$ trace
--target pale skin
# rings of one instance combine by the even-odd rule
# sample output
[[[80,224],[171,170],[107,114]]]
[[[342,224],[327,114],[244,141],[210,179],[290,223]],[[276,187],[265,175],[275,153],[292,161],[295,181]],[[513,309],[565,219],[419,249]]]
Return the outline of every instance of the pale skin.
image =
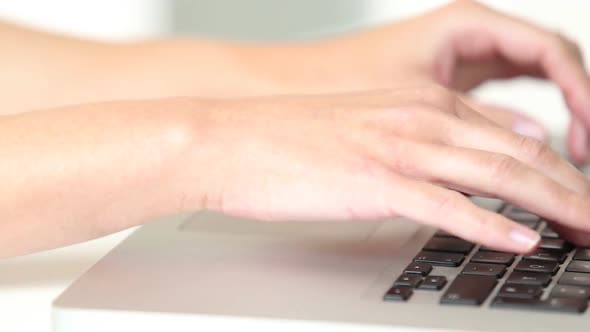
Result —
[[[587,139],[590,126],[590,84],[577,46],[563,37],[471,2],[461,1],[419,17],[378,28],[326,40],[288,44],[244,44],[189,40],[165,40],[126,44],[97,43],[44,34],[4,24],[0,28],[0,86],[2,90],[0,128],[0,256],[14,256],[88,240],[166,215],[204,209],[268,221],[378,219],[404,216],[494,248],[525,253],[537,246],[538,235],[498,214],[475,207],[461,192],[502,198],[551,219],[554,227],[575,243],[590,246],[590,184],[582,174],[540,140],[514,133],[515,123],[527,123],[537,138],[543,138],[543,128],[523,115],[472,101],[465,93],[486,80],[526,75],[549,79],[560,87],[573,116],[568,139],[571,157],[580,164],[588,159]]]

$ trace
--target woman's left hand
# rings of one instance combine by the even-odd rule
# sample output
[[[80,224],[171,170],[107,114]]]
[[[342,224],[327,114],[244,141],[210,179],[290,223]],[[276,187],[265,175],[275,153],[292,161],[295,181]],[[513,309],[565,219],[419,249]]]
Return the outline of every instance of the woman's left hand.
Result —
[[[585,163],[590,159],[590,80],[584,68],[581,52],[577,45],[560,34],[535,26],[527,22],[496,11],[474,1],[458,1],[418,17],[336,39],[299,44],[277,48],[270,58],[266,58],[266,65],[281,67],[274,69],[287,84],[285,92],[328,92],[388,88],[398,77],[413,77],[436,82],[461,93],[466,93],[487,80],[528,76],[550,80],[559,86],[572,115],[568,138],[569,152],[574,162]],[[505,108],[482,104],[464,95],[465,102],[496,122],[517,132],[541,139],[546,138],[547,133],[539,123],[524,115]]]

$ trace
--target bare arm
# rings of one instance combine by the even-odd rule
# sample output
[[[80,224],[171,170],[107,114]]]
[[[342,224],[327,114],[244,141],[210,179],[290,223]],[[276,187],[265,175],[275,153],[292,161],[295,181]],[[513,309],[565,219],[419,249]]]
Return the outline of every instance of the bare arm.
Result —
[[[453,190],[500,197],[548,218],[575,243],[589,245],[589,181],[545,145],[494,125],[462,102],[451,89],[460,89],[468,61],[482,61],[495,68],[486,51],[507,50],[528,68],[545,66],[548,74],[532,73],[556,81],[564,91],[573,112],[588,124],[589,83],[577,52],[569,52],[563,40],[539,29],[503,21],[501,15],[466,1],[434,13],[384,28],[324,42],[283,45],[250,46],[182,40],[171,40],[119,45],[95,43],[42,34],[9,26],[0,27],[0,65],[1,113],[19,113],[0,117],[0,256],[17,255],[93,238],[166,214],[208,208],[235,215],[271,220],[364,219],[406,216],[449,231],[470,240],[504,250],[526,252],[536,245],[539,236],[499,215],[480,210]],[[346,91],[394,86],[390,91],[314,96],[232,99],[163,99],[148,101],[102,103],[65,107],[59,105],[107,100],[163,97],[175,95],[220,96],[306,92]],[[456,47],[463,31],[491,34],[477,25],[489,21],[496,39],[474,58],[452,51],[449,63],[437,63],[445,46]],[[586,127],[572,127],[569,148],[585,142]],[[481,83],[500,74],[492,70],[485,73],[468,73],[469,82]],[[425,31],[441,32],[436,39],[424,39],[418,44],[409,37]],[[460,19],[445,19],[468,14],[474,21],[468,26],[456,26]],[[511,42],[518,35],[536,47]],[[523,74],[522,69],[509,67],[511,75]],[[29,110],[56,106],[50,110],[20,113]],[[537,54],[553,54],[549,62]],[[429,80],[446,85],[446,89],[430,84]]]
[[[539,141],[521,136],[496,126],[459,101],[454,94],[438,86],[416,85],[409,87],[405,81],[400,88],[388,91],[333,95],[258,97],[226,99],[168,99],[145,101],[104,103],[24,113],[0,118],[0,256],[11,256],[60,246],[100,236],[165,215],[207,209],[242,217],[276,221],[287,220],[353,220],[382,219],[405,216],[500,250],[528,252],[539,242],[539,234],[498,214],[478,208],[456,190],[475,194],[497,196],[541,215],[562,229],[567,227],[572,241],[586,246],[590,240],[584,233],[590,231],[588,195],[590,184],[576,169]]]
[[[128,43],[109,43],[65,37],[0,22],[0,92],[0,114],[18,113],[35,109],[108,100],[155,98],[179,96],[235,96],[298,92],[291,84],[305,82],[306,89],[318,92],[320,87],[310,82],[316,75],[325,79],[321,68],[326,68],[317,55],[308,56],[294,54],[306,52],[306,46],[244,44],[216,41],[185,39],[167,39]],[[297,65],[297,61],[304,61],[307,74],[302,72],[302,64]]]
[[[53,109],[0,117],[0,256],[11,256],[50,248],[90,239],[132,226],[156,217],[189,209],[199,209],[200,200],[194,193],[199,192],[198,176],[204,172],[186,161],[188,149],[194,149],[200,121],[196,117],[205,112],[193,112],[204,108],[198,102],[184,99],[143,102],[115,102]],[[184,176],[191,167],[192,176]],[[183,164],[188,168],[181,171]],[[190,184],[190,192],[185,191]]]

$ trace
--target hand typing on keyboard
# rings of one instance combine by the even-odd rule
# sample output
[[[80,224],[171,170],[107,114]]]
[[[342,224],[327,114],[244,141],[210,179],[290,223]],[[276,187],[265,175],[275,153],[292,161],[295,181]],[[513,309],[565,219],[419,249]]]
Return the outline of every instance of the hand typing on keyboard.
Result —
[[[90,239],[164,215],[206,209],[242,217],[270,220],[318,220],[385,219],[402,216],[439,228],[464,240],[435,237],[416,260],[454,266],[461,265],[474,247],[480,248],[473,262],[469,261],[462,279],[470,282],[486,271],[484,286],[507,272],[492,263],[512,263],[509,253],[529,253],[510,280],[531,280],[532,260],[560,261],[571,245],[590,246],[590,184],[583,174],[544,143],[544,130],[526,116],[474,101],[467,92],[488,80],[526,75],[548,79],[559,86],[573,115],[568,142],[570,156],[579,163],[589,160],[590,84],[578,47],[565,37],[469,1],[459,1],[421,16],[336,38],[288,43],[246,44],[167,40],[116,45],[58,37],[0,24],[0,35],[11,42],[3,43],[6,67],[0,77],[3,88],[0,111],[44,110],[4,117],[0,123],[0,221],[0,256],[16,255]],[[486,210],[472,203],[463,193],[500,198],[523,208],[508,215]],[[442,287],[442,277],[420,281],[428,288]],[[540,216],[552,227],[536,233]],[[544,272],[558,268],[552,263],[543,263]],[[153,99],[186,94],[201,97]],[[488,254],[485,250],[503,250],[504,254]],[[102,100],[133,100],[84,104]],[[44,54],[42,63],[35,57],[30,54]]]
[[[243,116],[234,116],[222,111],[226,120],[218,131],[234,133],[211,159],[215,169],[222,169],[224,175],[217,188],[206,196],[217,198],[207,207],[233,215],[271,220],[370,219],[403,216],[437,227],[472,243],[498,250],[519,253],[532,252],[540,242],[540,234],[531,230],[538,224],[537,215],[544,217],[551,225],[551,231],[562,235],[563,239],[544,239],[541,246],[561,249],[565,240],[580,245],[590,245],[590,188],[588,179],[540,140],[513,133],[515,122],[500,118],[507,113],[486,107],[462,94],[489,79],[533,74],[552,80],[561,88],[575,118],[572,123],[569,144],[571,155],[579,162],[587,158],[585,122],[590,125],[590,85],[576,46],[564,37],[494,11],[474,2],[457,2],[422,16],[320,45],[317,57],[328,53],[335,64],[346,63],[337,76],[347,78],[351,68],[372,87],[388,87],[388,91],[335,94],[313,97],[254,99],[227,104],[229,109],[240,109]],[[457,191],[476,195],[498,197],[527,209],[509,217],[478,207]],[[452,245],[453,251],[447,255],[447,264],[455,264],[470,246],[459,241],[435,240],[428,246]],[[355,51],[349,59],[342,50],[371,50],[367,59]],[[337,82],[351,91],[355,89],[346,78]],[[382,81],[375,81],[371,73],[383,73]],[[231,154],[234,167],[223,159]],[[321,72],[331,72],[328,65]]]

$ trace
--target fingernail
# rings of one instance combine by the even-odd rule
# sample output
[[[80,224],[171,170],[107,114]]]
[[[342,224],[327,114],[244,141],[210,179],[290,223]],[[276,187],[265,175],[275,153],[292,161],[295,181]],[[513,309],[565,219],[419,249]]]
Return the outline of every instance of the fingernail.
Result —
[[[518,246],[525,251],[529,251],[536,247],[539,242],[540,242],[541,238],[537,232],[527,228],[521,226],[514,229],[510,232],[509,236],[513,242],[518,243]]]
[[[519,119],[521,120],[516,120],[513,124],[512,130],[518,134],[534,138],[543,141],[545,141],[547,137],[547,133],[545,129],[540,125],[530,121]]]

